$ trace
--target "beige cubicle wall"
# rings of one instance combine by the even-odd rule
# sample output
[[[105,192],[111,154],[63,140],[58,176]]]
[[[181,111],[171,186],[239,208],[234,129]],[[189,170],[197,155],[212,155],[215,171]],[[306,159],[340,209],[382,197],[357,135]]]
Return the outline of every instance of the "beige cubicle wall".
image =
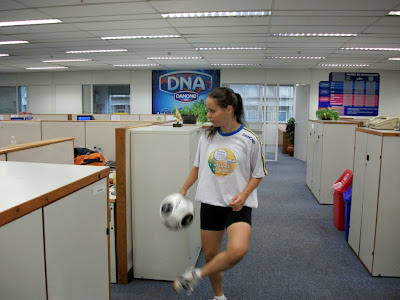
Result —
[[[116,114],[79,114],[80,115],[92,115],[94,119],[94,120],[98,120],[125,121],[140,121],[161,122],[170,121],[175,120],[175,119],[174,115],[170,114]],[[77,118],[78,114],[74,114],[71,115],[71,120],[77,120]]]
[[[33,120],[69,120],[69,119],[71,115],[67,114],[33,114]]]
[[[33,114],[29,113],[23,113],[17,114],[17,113],[15,114],[0,114],[0,120],[12,120],[12,118],[22,118],[24,121],[26,117],[26,120],[32,120],[33,116]]]
[[[165,120],[165,115],[163,114],[140,114],[139,117],[140,121],[145,121],[160,122],[164,122]]]
[[[115,120],[122,121],[139,121],[140,119],[138,114],[131,114],[127,115],[123,114],[115,114],[111,115],[111,120],[117,121]]]
[[[6,121],[0,121],[0,147],[10,146],[11,137],[14,136],[18,144],[23,143],[27,143],[42,140],[41,127],[41,121],[10,121],[4,120]]]
[[[89,115],[93,116],[94,120],[102,120],[107,121],[111,120],[111,115],[109,114],[86,114],[84,113],[80,114],[72,114],[71,116],[71,120],[77,121],[77,116],[84,115]]]
[[[86,127],[86,148],[94,149],[94,147],[101,148],[106,161],[116,161],[115,148],[115,132],[116,128],[142,125],[146,124],[149,125],[150,123],[135,121],[95,121],[85,121]]]
[[[79,147],[92,149],[101,147],[104,155],[107,161],[115,161],[115,129],[123,127],[134,126],[153,123],[154,122],[134,121],[100,121],[96,120],[88,121],[76,121],[70,120],[60,121],[40,120],[24,121],[9,121],[5,120],[0,122],[0,147],[5,147],[10,145],[11,137],[14,136],[18,144],[31,142],[55,138],[71,137],[75,138],[74,147]]]
[[[71,119],[72,114],[45,114],[22,113],[18,114],[0,114],[0,120],[11,120],[11,118],[29,118],[27,119],[28,121],[31,116],[32,120],[67,120]]]
[[[111,120],[111,115],[109,114],[93,114],[94,120],[109,120],[107,121]]]
[[[67,138],[52,139],[21,144],[13,145],[6,147],[0,148],[0,160],[8,161],[31,162],[62,164],[74,164],[74,138],[71,137]]]
[[[74,147],[80,147],[85,148],[86,146],[85,128],[86,122],[82,121],[42,121],[42,140],[48,139],[66,137],[74,137],[75,139],[74,143]]]

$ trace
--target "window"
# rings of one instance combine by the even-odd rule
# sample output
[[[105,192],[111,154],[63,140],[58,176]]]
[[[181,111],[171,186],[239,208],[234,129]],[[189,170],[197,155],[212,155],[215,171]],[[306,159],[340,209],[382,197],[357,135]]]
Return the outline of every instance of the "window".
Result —
[[[280,110],[279,113],[279,122],[287,122],[287,111],[284,111]]]
[[[280,85],[279,88],[279,122],[283,122],[285,123],[287,122],[289,118],[294,117],[294,86],[292,85]],[[286,114],[283,113],[285,112]]]
[[[245,118],[246,123],[258,122],[262,122],[262,105],[261,101],[263,97],[263,85],[245,85],[233,84],[229,84],[224,86],[231,88],[235,93],[239,93],[242,96]]]
[[[130,85],[93,85],[93,114],[101,114],[124,113],[130,113]]]
[[[27,90],[26,86],[19,86],[18,89],[18,104],[19,112],[27,112]]]

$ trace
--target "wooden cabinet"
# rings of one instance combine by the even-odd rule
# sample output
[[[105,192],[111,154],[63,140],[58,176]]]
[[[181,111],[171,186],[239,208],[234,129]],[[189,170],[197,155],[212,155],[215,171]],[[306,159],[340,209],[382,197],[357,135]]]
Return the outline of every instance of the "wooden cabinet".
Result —
[[[354,144],[355,130],[359,125],[359,122],[325,121],[316,120],[308,122],[307,139],[306,184],[310,189],[317,200],[321,204],[333,204],[333,196],[330,188],[342,174],[347,169],[353,169]]]
[[[400,184],[400,133],[393,131],[383,131],[360,128],[356,130],[355,154],[354,165],[351,211],[349,234],[349,244],[368,270],[374,276],[400,276],[400,198],[398,192]]]
[[[69,299],[110,299],[109,269],[108,210],[108,168],[102,167],[18,162],[0,162],[1,199],[0,204],[0,274],[0,299],[52,299],[56,300]]]
[[[171,231],[162,224],[160,216],[160,203],[167,195],[178,192],[192,169],[201,128],[197,126],[184,126],[176,129],[169,124],[165,126],[153,126],[131,129],[131,153],[132,205],[133,258],[134,278],[142,278],[164,280],[172,280],[187,268],[196,264],[201,245],[200,236],[200,223],[199,219],[200,209],[199,203],[195,201],[195,218],[190,227],[182,231]],[[195,185],[186,193],[190,199],[194,200]]]

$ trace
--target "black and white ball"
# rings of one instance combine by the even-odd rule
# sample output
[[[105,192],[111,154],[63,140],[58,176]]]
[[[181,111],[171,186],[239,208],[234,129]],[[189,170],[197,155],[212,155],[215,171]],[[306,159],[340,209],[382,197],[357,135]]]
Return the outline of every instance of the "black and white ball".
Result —
[[[162,200],[160,207],[160,215],[162,220],[164,224],[168,229],[178,231],[186,228],[192,223],[194,216],[194,206],[191,200],[184,196],[179,193],[176,193],[169,195]]]

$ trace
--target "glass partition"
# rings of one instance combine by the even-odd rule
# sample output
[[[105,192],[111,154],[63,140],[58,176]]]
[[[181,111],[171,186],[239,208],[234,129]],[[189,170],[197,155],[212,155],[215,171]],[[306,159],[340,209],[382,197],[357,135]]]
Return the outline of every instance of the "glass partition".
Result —
[[[92,91],[91,85],[82,85],[82,113],[85,114],[91,114],[92,112],[92,103],[91,98],[92,100],[91,93],[91,89]]]
[[[101,114],[124,113],[130,113],[130,85],[93,85],[93,114]]]
[[[0,87],[0,113],[3,114],[10,114],[17,113],[17,104],[16,99],[17,101],[16,91],[16,87],[14,86],[12,87]]]

